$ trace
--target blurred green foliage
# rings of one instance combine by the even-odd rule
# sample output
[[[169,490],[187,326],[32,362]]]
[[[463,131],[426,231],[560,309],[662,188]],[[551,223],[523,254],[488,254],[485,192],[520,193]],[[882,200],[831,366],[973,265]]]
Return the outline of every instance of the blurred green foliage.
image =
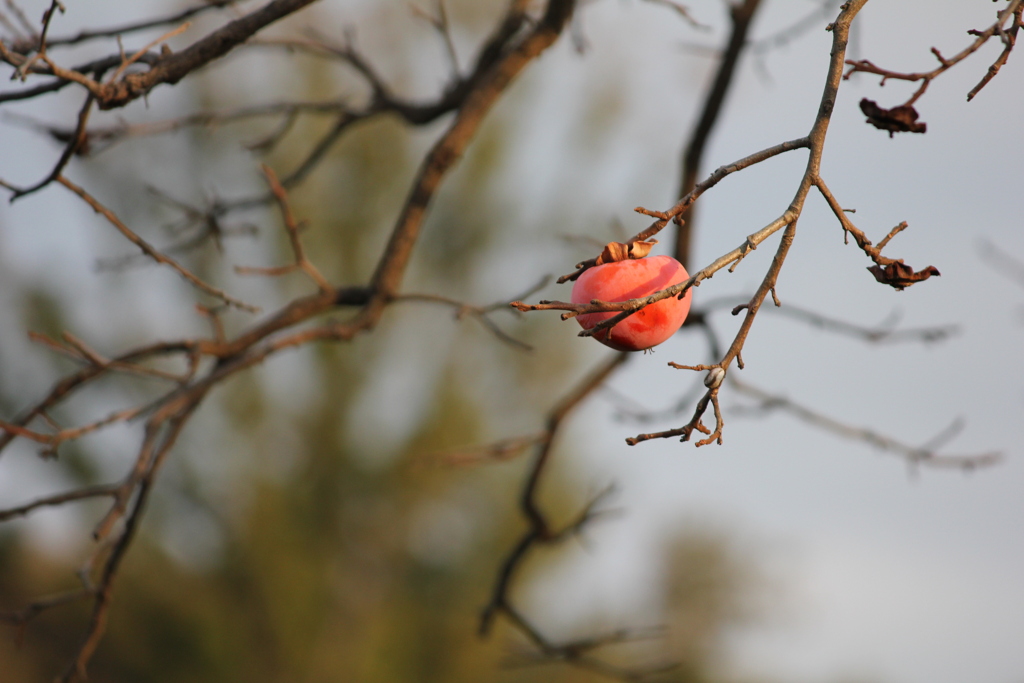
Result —
[[[475,634],[499,561],[524,527],[515,505],[526,460],[463,471],[440,467],[424,454],[508,435],[503,425],[536,424],[584,367],[568,350],[573,334],[545,340],[545,353],[511,352],[470,321],[454,322],[448,310],[423,310],[405,305],[392,307],[378,331],[347,345],[306,348],[288,362],[295,375],[282,385],[272,369],[260,369],[233,381],[203,408],[217,416],[193,426],[159,484],[157,494],[117,586],[108,633],[90,669],[90,681],[217,682],[592,681],[595,674],[563,666],[506,667],[514,646],[526,647],[521,637],[503,625],[486,641]],[[365,282],[415,168],[422,140],[387,118],[353,130],[293,197],[297,214],[310,222],[304,237],[311,257],[333,282]],[[516,109],[530,104],[519,100],[495,113],[437,203],[406,284],[411,291],[465,292],[474,275],[474,262],[491,256],[496,232],[515,222],[501,220],[512,200],[498,176],[517,132]],[[750,581],[721,538],[697,536],[680,539],[673,554],[663,613],[646,616],[672,626],[670,636],[615,655],[619,661],[678,660],[682,666],[663,679],[691,683],[716,681],[727,628],[743,620]],[[78,643],[89,611],[84,603],[48,611],[19,633],[5,630],[0,649],[0,681],[16,683],[45,680],[61,668]],[[19,525],[0,535],[0,605],[8,610],[32,597],[72,587],[74,563],[88,548],[70,548],[66,556],[40,551]],[[58,336],[62,329],[61,303],[30,287],[20,292],[28,327]],[[293,167],[326,123],[303,120],[268,161],[277,168]],[[306,98],[337,91],[352,79],[318,62],[298,61]],[[352,417],[381,381],[399,386],[397,400],[416,404],[392,415],[386,403],[370,423]],[[569,517],[583,499],[565,474],[544,483],[555,518]],[[87,464],[101,453],[87,448],[55,463],[72,482],[96,481],[100,472]],[[390,61],[406,60],[406,79],[414,79],[413,59],[429,36],[411,36]],[[260,239],[276,241],[279,261],[289,259],[287,241],[275,228],[278,215],[267,213]],[[194,158],[223,153],[200,133],[180,135]],[[586,125],[614,126],[606,87]],[[207,106],[238,106],[219,97],[215,73],[202,85],[201,98]],[[402,394],[409,366],[425,370],[425,388]],[[472,20],[479,31],[481,9],[463,1],[450,16]],[[527,566],[527,581],[558,560],[558,553]],[[66,512],[83,530],[91,523],[87,506]],[[278,283],[288,297],[305,290],[298,277]],[[10,385],[1,387],[9,403],[24,405],[26,398]],[[512,329],[529,334],[540,324],[531,319]],[[569,210],[551,206],[550,225]]]

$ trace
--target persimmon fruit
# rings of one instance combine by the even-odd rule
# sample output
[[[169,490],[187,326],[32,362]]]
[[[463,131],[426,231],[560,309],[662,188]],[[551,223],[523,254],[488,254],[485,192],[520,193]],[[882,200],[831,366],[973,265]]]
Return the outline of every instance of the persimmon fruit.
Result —
[[[689,277],[684,267],[674,258],[667,256],[655,256],[638,259],[631,259],[602,264],[588,269],[575,282],[571,296],[572,303],[588,303],[595,299],[607,302],[619,302],[646,296],[684,281]],[[621,321],[608,330],[602,330],[593,337],[607,346],[620,351],[635,351],[646,350],[667,340],[680,328],[689,313],[691,302],[691,290],[681,300],[673,296],[647,306]],[[585,330],[619,313],[612,311],[582,314],[575,318]]]

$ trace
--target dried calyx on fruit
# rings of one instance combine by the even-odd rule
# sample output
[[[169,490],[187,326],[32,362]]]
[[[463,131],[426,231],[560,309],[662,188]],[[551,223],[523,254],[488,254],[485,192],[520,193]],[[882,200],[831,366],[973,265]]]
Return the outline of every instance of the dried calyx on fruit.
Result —
[[[596,265],[585,270],[576,280],[570,297],[573,303],[588,303],[594,300],[609,302],[621,302],[649,295],[685,281],[689,276],[681,263],[669,256],[647,257],[655,242],[609,243],[596,261]],[[611,348],[622,351],[646,350],[663,342],[673,335],[684,322],[690,309],[691,295],[689,289],[682,299],[672,296],[649,305],[629,316],[612,327],[594,334],[594,338]],[[575,318],[585,330],[618,314],[618,311],[581,314]]]
[[[651,250],[658,242],[658,240],[652,239],[648,241],[636,241],[627,243],[617,242],[611,242],[606,244],[600,255],[595,261],[595,265],[600,265],[632,259],[640,259],[648,256]]]

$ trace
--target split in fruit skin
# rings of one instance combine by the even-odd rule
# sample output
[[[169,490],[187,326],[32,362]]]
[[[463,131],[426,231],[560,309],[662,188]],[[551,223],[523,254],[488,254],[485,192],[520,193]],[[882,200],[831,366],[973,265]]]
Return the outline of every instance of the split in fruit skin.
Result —
[[[576,304],[584,304],[596,299],[609,302],[619,302],[646,296],[685,281],[689,276],[683,265],[670,256],[656,256],[637,259],[630,259],[604,264],[587,269],[575,282],[570,300]],[[608,330],[600,330],[593,338],[618,351],[639,351],[648,349],[667,340],[680,328],[689,313],[691,302],[691,292],[689,289],[681,300],[673,296],[649,305],[626,318]],[[582,327],[588,329],[607,319],[617,315],[616,311],[581,314],[575,318]]]

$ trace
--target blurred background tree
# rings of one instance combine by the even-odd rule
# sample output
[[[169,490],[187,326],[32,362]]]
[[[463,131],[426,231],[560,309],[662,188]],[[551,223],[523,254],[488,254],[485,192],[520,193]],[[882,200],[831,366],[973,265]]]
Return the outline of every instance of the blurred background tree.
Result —
[[[488,318],[535,351],[499,339],[473,314],[453,320],[453,307],[432,301],[397,301],[370,334],[283,354],[230,380],[194,416],[167,463],[118,581],[107,632],[89,668],[89,681],[200,681],[599,680],[607,671],[551,664],[508,622],[487,640],[476,635],[481,611],[490,596],[499,563],[523,532],[517,499],[529,458],[466,467],[448,462],[461,447],[537,432],[550,408],[605,355],[549,319],[497,311]],[[413,8],[402,2],[317,3],[173,88],[162,86],[127,112],[95,113],[90,126],[116,134],[90,138],[92,149],[73,160],[67,170],[139,232],[204,278],[271,312],[310,290],[300,276],[240,278],[231,266],[288,263],[292,252],[278,213],[265,203],[220,214],[217,208],[263,191],[259,160],[287,177],[335,124],[323,113],[183,126],[168,136],[140,126],[200,111],[224,112],[271,102],[340,100],[362,102],[374,97],[358,68],[300,44],[337,39],[354,27],[353,44],[401,97],[429,99],[442,89],[450,55],[429,23],[444,17],[458,70],[467,74],[474,51],[509,5],[498,0],[452,0],[441,6]],[[626,164],[621,149],[636,144],[628,125],[635,79],[659,79],[612,66],[638,30],[623,28],[622,45],[611,44],[581,10],[557,48],[532,65],[497,104],[435,198],[402,289],[479,305],[508,301],[546,274],[560,274],[601,244],[636,231],[616,225],[634,204],[667,205],[680,180],[669,176],[686,126],[677,124],[653,150],[638,148]],[[78,365],[25,339],[24,329],[59,339],[66,329],[109,356],[154,339],[207,334],[209,320],[190,309],[196,294],[173,275],[123,256],[126,244],[72,195],[50,188],[0,214],[4,232],[22,230],[26,217],[39,217],[38,248],[0,241],[0,410],[6,419],[30,405]],[[530,556],[512,594],[538,610],[558,642],[624,632],[626,642],[603,648],[606,661],[626,668],[652,666],[654,679],[686,683],[741,680],[730,663],[732,637],[780,610],[777,588],[757,552],[714,525],[693,517],[660,535],[661,556],[647,592],[654,596],[623,615],[601,605],[541,605],[544,586],[591,535]],[[308,256],[332,284],[367,283],[421,160],[448,120],[413,127],[391,115],[357,124],[328,148],[312,174],[288,188]],[[105,498],[9,522],[0,528],[0,608],[14,610],[33,597],[75,588],[74,573],[92,550],[88,533],[108,507]],[[16,442],[6,454],[2,509],[49,491],[104,484],[121,476],[142,430],[132,422],[62,445],[57,461],[37,461],[33,444]],[[3,681],[38,681],[59,673],[80,644],[90,605],[79,602],[45,611],[0,641]],[[2,178],[43,175],[54,162],[46,140],[81,104],[67,89],[53,102],[12,103]],[[569,523],[604,482],[587,471],[592,441],[570,431],[539,494],[553,520]],[[107,378],[51,417],[67,426],[160,397],[161,386],[130,375]],[[191,8],[192,3],[155,2],[89,9],[72,4],[54,20],[51,36]],[[663,24],[661,35],[703,36],[676,7],[636,1],[616,5],[614,12]],[[254,1],[196,16],[181,45],[265,3]],[[699,90],[709,65],[689,62],[658,87]],[[552,102],[547,63],[554,59],[573,86]],[[704,339],[685,330],[675,349],[703,362]],[[230,336],[251,325],[252,316],[230,309],[219,314]],[[689,11],[714,24],[715,40],[727,36],[729,23],[704,6]],[[805,3],[820,30],[837,3]],[[568,129],[544,122],[552,107],[572,110]],[[676,379],[640,396],[667,402]],[[34,18],[51,4],[25,1],[19,4]],[[39,257],[31,269],[11,262],[23,252]],[[10,5],[4,15],[18,33],[17,15]],[[568,298],[549,285],[550,298]]]

